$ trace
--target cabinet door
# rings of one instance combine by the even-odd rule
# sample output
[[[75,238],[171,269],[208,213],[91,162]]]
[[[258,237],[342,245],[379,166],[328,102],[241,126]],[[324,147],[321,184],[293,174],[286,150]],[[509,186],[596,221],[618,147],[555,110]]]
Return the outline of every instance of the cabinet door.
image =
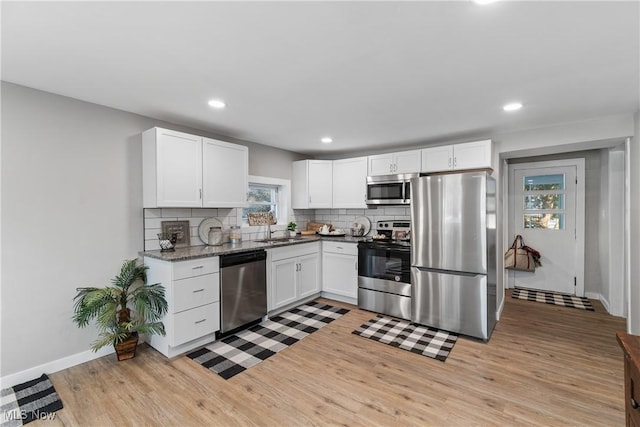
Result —
[[[398,174],[411,173],[416,173],[420,172],[421,166],[421,150],[410,150],[412,151],[407,151],[395,153],[395,166],[393,172]]]
[[[319,292],[321,291],[320,274],[320,258],[318,253],[305,255],[298,258],[298,275],[297,279],[298,291],[298,300]]]
[[[364,157],[348,159],[333,161],[333,208],[368,208],[365,201],[366,197],[367,159],[368,158]]]
[[[322,290],[328,292],[352,298],[357,298],[357,256],[329,253],[323,253],[323,270],[322,279],[323,283]]]
[[[207,138],[203,138],[203,207],[243,207],[247,205],[248,173],[248,147],[228,143]]]
[[[309,207],[308,192],[308,161],[303,160],[301,161],[296,161],[292,163],[292,179],[291,184],[292,206],[293,209],[306,209]]]
[[[421,151],[422,161],[422,165],[421,172],[433,172],[449,170],[453,168],[453,145],[447,145],[445,146],[440,146],[422,149]]]
[[[157,207],[202,207],[201,195],[202,181],[202,138],[179,132],[157,129],[156,142]]]
[[[370,156],[368,156],[368,175],[371,176],[382,175],[386,175],[394,173],[394,159],[393,154],[389,153],[390,154],[385,154]]]
[[[491,168],[491,140],[486,140],[484,141],[480,141],[453,145],[454,152],[454,169],[466,169]]]
[[[308,163],[308,180],[309,202],[309,208],[332,208],[332,161],[320,160],[310,160]]]
[[[273,262],[271,268],[272,300],[274,309],[288,304],[293,302],[297,299],[296,286],[296,282],[298,265],[297,258],[291,258]]]

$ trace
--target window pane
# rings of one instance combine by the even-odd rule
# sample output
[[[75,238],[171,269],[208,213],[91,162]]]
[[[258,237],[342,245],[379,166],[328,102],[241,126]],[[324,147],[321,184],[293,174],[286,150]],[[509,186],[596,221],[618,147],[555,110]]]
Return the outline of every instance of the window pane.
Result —
[[[544,194],[540,195],[533,195],[524,197],[524,209],[528,210],[545,209],[564,209],[564,194]]]
[[[562,190],[565,188],[564,181],[564,174],[556,174],[554,175],[549,175],[527,176],[524,177],[523,181],[524,191],[537,191],[558,190]]]
[[[251,187],[250,185],[247,195],[247,200],[249,203],[256,202],[275,202],[275,191],[269,188],[259,187]]]
[[[545,214],[527,214],[523,215],[524,224],[524,228],[533,229],[551,229],[555,230],[564,229],[564,214],[553,214],[547,213]]]

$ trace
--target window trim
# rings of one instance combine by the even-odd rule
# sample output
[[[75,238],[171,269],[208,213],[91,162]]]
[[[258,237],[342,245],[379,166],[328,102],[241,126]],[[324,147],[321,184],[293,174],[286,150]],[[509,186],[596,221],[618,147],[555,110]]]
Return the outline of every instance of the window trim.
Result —
[[[256,185],[279,186],[277,203],[280,214],[277,219],[277,226],[283,225],[286,227],[291,216],[292,218],[291,205],[291,181],[287,179],[260,176],[248,175],[248,185],[254,184]],[[238,209],[237,220],[237,224],[242,224],[242,228],[256,227],[250,225],[242,219],[242,209]]]

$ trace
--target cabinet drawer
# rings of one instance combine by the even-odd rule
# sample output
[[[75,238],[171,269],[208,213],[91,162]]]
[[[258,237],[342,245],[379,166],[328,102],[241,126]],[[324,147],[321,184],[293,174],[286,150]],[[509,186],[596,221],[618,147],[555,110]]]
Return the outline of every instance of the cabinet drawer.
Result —
[[[217,332],[220,328],[220,321],[219,302],[206,305],[189,310],[173,315],[173,333],[171,345],[177,346],[200,337]]]
[[[219,272],[219,257],[208,257],[185,261],[175,262],[173,266],[173,280],[177,280],[192,277]]]
[[[320,242],[309,242],[311,243],[295,244],[293,245],[270,249],[268,251],[270,254],[270,261],[277,261],[281,260],[300,256],[313,253],[318,253],[320,250]]]
[[[357,244],[351,243],[339,242],[323,241],[323,252],[328,252],[349,255],[353,255],[357,256],[358,249],[357,248]]]
[[[173,281],[173,303],[172,312],[177,313],[185,310],[219,301],[219,273],[205,275]]]

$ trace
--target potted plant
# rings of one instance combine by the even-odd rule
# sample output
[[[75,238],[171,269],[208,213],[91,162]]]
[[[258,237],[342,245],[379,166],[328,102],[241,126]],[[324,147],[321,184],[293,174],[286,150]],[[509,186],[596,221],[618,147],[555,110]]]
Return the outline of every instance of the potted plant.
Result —
[[[297,224],[294,222],[292,221],[288,223],[287,230],[289,231],[290,237],[295,237],[296,235],[296,228]]]
[[[73,321],[80,327],[86,327],[93,318],[100,332],[98,339],[92,343],[91,348],[95,351],[107,345],[114,345],[119,361],[135,357],[139,333],[165,335],[164,325],[160,320],[167,311],[168,307],[165,297],[165,288],[159,284],[146,285],[146,271],[149,267],[138,264],[136,259],[123,261],[119,274],[112,279],[112,285],[101,288],[91,287],[84,287],[78,288],[75,298]]]

